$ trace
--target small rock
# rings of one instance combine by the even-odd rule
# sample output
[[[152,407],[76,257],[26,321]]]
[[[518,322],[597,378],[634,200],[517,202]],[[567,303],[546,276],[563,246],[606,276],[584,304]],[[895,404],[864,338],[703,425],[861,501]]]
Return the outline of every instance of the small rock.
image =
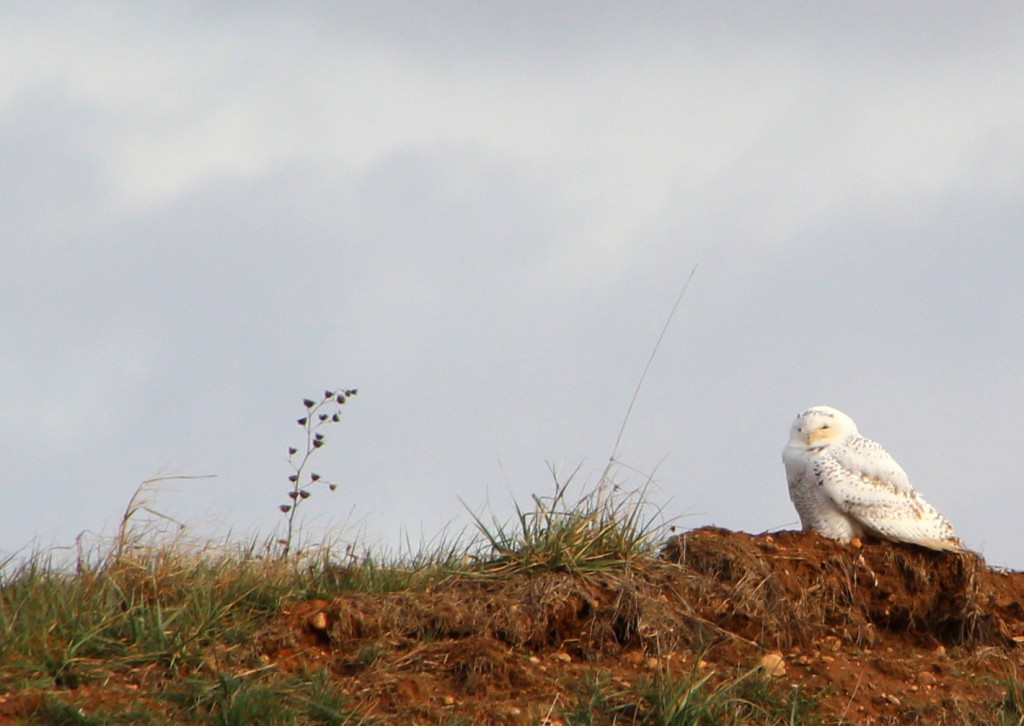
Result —
[[[653,657],[648,657],[645,662],[645,667],[649,670],[656,670],[659,666],[659,662],[657,658]]]
[[[832,652],[837,652],[841,649],[842,645],[841,639],[834,635],[829,635],[822,639],[820,646],[821,650],[826,650]]]
[[[556,660],[567,663],[572,662],[572,658],[567,652],[562,651],[555,654],[554,657]]]
[[[645,659],[644,654],[640,651],[631,651],[625,654],[624,659],[629,665],[637,666],[642,665]]]
[[[326,631],[328,627],[328,623],[327,614],[323,611],[319,611],[310,616],[309,624],[312,629],[320,631]]]
[[[540,662],[540,658],[534,655],[531,655],[528,659],[530,663],[535,664],[539,664]]]
[[[450,695],[446,695],[443,699],[444,704],[447,706],[451,706],[455,704],[455,698]]]
[[[759,665],[765,672],[768,677],[780,677],[784,675],[786,671],[785,661],[781,653],[775,652],[771,652],[764,655],[761,659]]]
[[[923,671],[917,674],[917,681],[920,686],[926,687],[933,686],[937,683],[937,679],[933,674],[926,671]]]

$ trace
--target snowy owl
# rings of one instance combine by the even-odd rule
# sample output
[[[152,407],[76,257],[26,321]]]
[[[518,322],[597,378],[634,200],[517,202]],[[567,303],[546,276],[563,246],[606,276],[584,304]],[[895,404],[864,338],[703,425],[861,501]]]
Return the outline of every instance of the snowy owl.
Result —
[[[960,550],[962,546],[950,523],[914,490],[905,472],[880,444],[861,436],[856,425],[849,416],[829,406],[816,406],[798,415],[792,426],[790,437],[782,456],[785,465],[791,498],[799,514],[803,528],[845,543],[856,537],[872,534],[889,540],[912,543],[936,550]]]

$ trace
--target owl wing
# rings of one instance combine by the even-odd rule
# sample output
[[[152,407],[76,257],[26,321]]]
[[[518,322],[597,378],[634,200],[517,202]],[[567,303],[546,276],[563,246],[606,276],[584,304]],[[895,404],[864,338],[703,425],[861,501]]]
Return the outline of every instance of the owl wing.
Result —
[[[950,523],[914,490],[905,472],[891,456],[876,442],[859,437],[853,437],[843,444],[833,447],[827,460],[822,462],[820,481],[827,494],[842,511],[862,524],[868,529],[887,539],[918,544],[935,549],[959,549],[960,544]]]
[[[915,492],[906,473],[889,453],[878,442],[858,436],[852,436],[838,446],[831,447],[830,453],[838,465],[850,474],[876,484],[880,489],[891,490],[899,495],[903,495]]]

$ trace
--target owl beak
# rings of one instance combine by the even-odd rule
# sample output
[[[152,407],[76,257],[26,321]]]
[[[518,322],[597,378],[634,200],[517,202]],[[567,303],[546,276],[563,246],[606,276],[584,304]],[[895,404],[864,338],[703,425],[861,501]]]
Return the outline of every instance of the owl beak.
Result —
[[[823,429],[816,429],[808,432],[806,436],[806,442],[808,446],[814,445],[824,440],[828,440],[830,437],[829,432]]]

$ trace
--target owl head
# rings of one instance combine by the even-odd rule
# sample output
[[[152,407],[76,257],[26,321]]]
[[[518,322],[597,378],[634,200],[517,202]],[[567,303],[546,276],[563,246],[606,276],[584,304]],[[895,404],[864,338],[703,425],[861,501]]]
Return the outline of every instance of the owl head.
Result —
[[[813,407],[799,414],[792,425],[789,445],[804,447],[817,447],[841,441],[853,434],[859,433],[857,427],[851,418],[837,409],[823,405]]]

